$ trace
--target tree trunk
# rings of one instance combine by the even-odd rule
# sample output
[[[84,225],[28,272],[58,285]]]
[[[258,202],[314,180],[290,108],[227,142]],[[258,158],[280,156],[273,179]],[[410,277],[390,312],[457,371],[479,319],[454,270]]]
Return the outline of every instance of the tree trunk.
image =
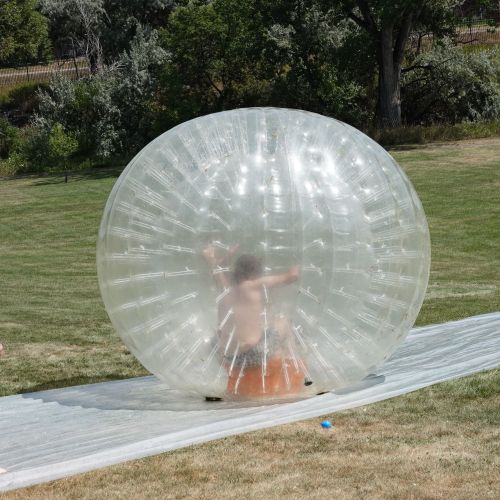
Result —
[[[390,64],[389,67],[380,66],[379,77],[377,120],[380,127],[387,128],[395,128],[401,126],[401,109],[400,86],[400,68],[394,68],[393,64]]]
[[[393,25],[390,23],[384,25],[380,32],[378,55],[379,76],[378,81],[379,85],[378,92],[377,121],[379,127],[388,128],[395,128],[401,126],[401,107],[400,88],[401,64],[399,60],[395,58],[395,52],[393,42]]]
[[[97,74],[99,70],[99,54],[94,51],[92,51],[88,54],[88,58],[90,73],[93,75]]]

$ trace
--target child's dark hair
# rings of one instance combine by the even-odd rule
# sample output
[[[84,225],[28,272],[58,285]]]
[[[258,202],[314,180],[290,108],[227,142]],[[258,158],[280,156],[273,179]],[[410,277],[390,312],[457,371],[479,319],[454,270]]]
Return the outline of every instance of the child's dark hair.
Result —
[[[234,267],[232,275],[232,279],[235,284],[238,284],[244,281],[249,280],[255,279],[263,275],[262,260],[252,255],[248,255],[244,254],[239,257],[236,261]]]

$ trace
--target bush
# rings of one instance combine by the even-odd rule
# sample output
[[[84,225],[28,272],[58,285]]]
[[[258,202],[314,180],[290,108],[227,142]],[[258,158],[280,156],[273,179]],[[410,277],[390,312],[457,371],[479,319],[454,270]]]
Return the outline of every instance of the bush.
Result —
[[[10,154],[18,148],[20,143],[20,136],[19,132],[17,128],[12,126],[6,119],[0,116],[0,158],[8,158]]]
[[[0,176],[11,176],[25,172],[29,170],[28,162],[22,154],[15,152],[8,158],[0,161]]]
[[[411,126],[389,129],[372,129],[367,133],[376,141],[385,146],[389,146],[405,144],[418,144],[468,139],[474,139],[500,136],[500,121],[486,122],[472,123],[468,122],[452,125],[443,124],[439,125],[423,126]]]
[[[56,163],[66,163],[69,156],[70,156],[78,150],[78,142],[72,135],[68,134],[60,123],[57,123],[53,125],[48,137],[48,145],[49,159]]]
[[[144,31],[139,30],[128,51],[112,66],[103,69],[98,73],[77,81],[72,81],[59,74],[51,80],[48,90],[40,93],[40,103],[39,112],[33,121],[35,131],[28,149],[31,161],[39,165],[47,159],[38,152],[43,151],[50,157],[49,144],[50,136],[59,123],[67,137],[63,141],[67,146],[69,137],[77,141],[79,154],[102,159],[126,152],[131,153],[136,151],[151,139],[151,102],[154,96],[159,68],[165,59],[166,53],[158,47],[155,33],[147,35]]]
[[[481,121],[496,120],[500,118],[500,92],[499,85],[500,69],[498,63],[498,51],[466,52],[455,46],[448,40],[444,40],[430,51],[419,56],[411,63],[415,70],[404,74],[402,81],[402,112],[407,124],[426,125],[436,123],[459,123],[465,121]]]
[[[22,114],[26,114],[31,115],[38,110],[39,100],[39,92],[48,88],[47,83],[35,82],[31,82],[27,83],[22,83],[10,88],[0,96],[0,108],[4,111],[16,111]]]

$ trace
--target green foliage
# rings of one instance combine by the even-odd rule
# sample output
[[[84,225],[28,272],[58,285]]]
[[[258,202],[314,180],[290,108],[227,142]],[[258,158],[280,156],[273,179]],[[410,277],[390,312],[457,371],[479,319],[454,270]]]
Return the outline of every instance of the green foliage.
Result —
[[[17,152],[13,152],[8,158],[4,159],[0,159],[0,176],[13,176],[22,173],[26,172],[29,168],[28,163],[26,159],[23,154]]]
[[[0,176],[10,176],[29,171],[31,166],[26,154],[27,142],[27,138],[29,135],[29,129],[20,129],[11,125],[6,119],[0,116]]]
[[[234,0],[215,0],[211,3],[191,2],[174,10],[161,37],[162,45],[172,56],[164,70],[159,105],[161,111],[158,128],[163,129],[199,115],[235,107],[272,105],[299,108],[331,115],[360,125],[368,116],[363,110],[367,95],[362,83],[355,78],[359,75],[339,63],[346,61],[348,51],[342,49],[352,34],[352,27],[337,17],[333,9],[323,10],[316,0],[245,2]],[[364,71],[362,78],[367,79]]]
[[[145,26],[150,31],[164,25],[175,2],[171,0],[40,0],[42,10],[50,20],[51,37],[57,45],[71,41],[73,47],[86,54],[92,72],[97,72],[103,62],[108,65],[114,63],[121,55],[123,51],[128,50],[131,42]]]
[[[477,122],[479,123],[466,122],[453,125],[446,124],[423,126],[409,126],[397,128],[379,129],[370,129],[368,132],[373,139],[385,146],[390,146],[406,144],[423,144],[428,143],[494,137],[500,137],[500,121],[494,121],[492,122]]]
[[[426,124],[442,122],[449,123],[458,123],[464,121],[494,120],[500,118],[500,66],[498,62],[498,51],[465,52],[445,39],[428,52],[422,54],[413,61],[414,70],[404,75],[402,85],[403,112],[408,124]]]
[[[384,24],[392,24],[395,30],[411,15],[412,23],[415,29],[419,30],[426,29],[433,32],[447,33],[457,20],[454,9],[461,4],[464,0],[421,0],[417,2],[413,0],[401,0],[397,2],[390,0],[340,0],[339,4],[343,12],[352,19],[356,17],[363,22],[373,22],[375,26],[363,26],[369,31],[373,28],[380,30]],[[369,21],[365,13],[370,13],[372,21]]]
[[[122,53],[115,66],[114,74],[115,86],[112,98],[120,110],[120,127],[121,145],[117,152],[135,152],[155,136],[151,125],[154,119],[155,100],[159,83],[160,70],[168,59],[168,54],[159,46],[157,31],[149,34],[143,29],[139,28],[127,51]]]
[[[368,58],[364,59],[370,70],[358,62],[353,66],[354,46],[361,47],[365,55],[370,44],[360,31],[340,16],[337,10],[329,7],[324,8],[315,0],[283,2],[274,3],[274,7],[279,13],[271,11],[271,18],[274,23],[266,32],[269,40],[266,56],[272,55],[279,70],[275,79],[272,99],[278,106],[297,107],[332,116],[359,126],[367,121],[370,114],[366,112],[370,81],[367,86],[366,76],[373,72],[373,61]],[[356,43],[362,38],[361,45]]]
[[[48,146],[48,142],[51,129],[50,125],[36,115],[34,125],[25,129],[23,140],[19,149],[21,156],[25,158],[27,164],[25,169],[32,172],[42,172],[50,169],[50,164],[48,160],[49,155]]]
[[[68,134],[60,123],[55,123],[52,127],[48,136],[48,146],[49,160],[56,162],[66,162],[67,159],[78,150],[78,142],[72,135]]]
[[[37,9],[37,0],[5,0],[1,2],[0,15],[0,64],[8,64],[25,63],[35,58],[46,55],[49,45],[47,20]]]
[[[48,88],[47,84],[42,82],[29,82],[25,83],[22,83],[10,88],[4,93],[0,94],[0,110],[5,111],[11,111],[15,110],[21,113],[30,115],[34,113],[38,110],[39,102],[39,92]]]
[[[114,79],[106,72],[75,82],[71,81],[60,75],[55,76],[49,86],[49,91],[40,93],[40,110],[33,122],[34,130],[28,155],[31,161],[38,165],[47,161],[50,131],[55,124],[59,123],[78,140],[79,153],[105,157],[110,156],[119,146],[119,133],[117,129],[120,118],[120,110],[112,101],[112,93],[114,89]]]
[[[97,72],[101,63],[101,55],[102,49],[100,39],[101,28],[104,22],[106,15],[103,5],[103,0],[39,0],[41,8],[50,20],[51,34],[52,38],[58,43],[71,41],[72,46],[85,54],[88,62],[90,71],[93,73]]]
[[[404,0],[396,2],[389,0],[342,0],[338,5],[339,13],[365,31],[371,42],[366,48],[365,54],[375,59],[376,64],[378,81],[377,86],[377,106],[376,113],[377,123],[382,127],[401,127],[401,104],[400,95],[401,71],[406,49],[410,36],[413,31],[433,33],[435,37],[451,34],[455,18],[452,10],[459,4],[459,0],[422,0],[418,2],[411,0]]]
[[[263,29],[259,12],[255,7],[255,2],[241,2],[237,0],[216,0],[209,3],[193,2],[184,7],[177,8],[170,17],[167,28],[161,31],[161,41],[163,48],[171,54],[171,60],[165,67],[162,77],[162,86],[159,105],[163,113],[160,126],[163,128],[195,116],[213,111],[246,105],[256,104],[266,100],[269,90],[261,64]]]
[[[144,27],[158,29],[166,25],[169,14],[176,4],[175,0],[128,0],[124,2],[123,0],[104,0],[104,8],[106,12],[105,22],[102,28],[101,39],[105,60],[109,62],[114,60],[120,56],[122,52],[128,49],[130,43]]]
[[[20,136],[19,132],[17,128],[12,126],[6,119],[0,116],[0,158],[6,159],[13,152],[18,148],[20,141]]]
[[[140,30],[132,43],[129,52],[124,53],[116,63],[98,73],[77,81],[70,81],[62,75],[56,75],[50,83],[48,91],[40,93],[40,104],[39,113],[33,122],[34,130],[28,155],[36,165],[46,160],[48,154],[47,147],[51,131],[56,124],[61,124],[65,132],[78,141],[78,153],[99,158],[105,158],[125,152],[133,153],[151,139],[150,114],[151,102],[155,93],[159,68],[166,58],[166,53],[158,46],[155,32],[148,36]]]

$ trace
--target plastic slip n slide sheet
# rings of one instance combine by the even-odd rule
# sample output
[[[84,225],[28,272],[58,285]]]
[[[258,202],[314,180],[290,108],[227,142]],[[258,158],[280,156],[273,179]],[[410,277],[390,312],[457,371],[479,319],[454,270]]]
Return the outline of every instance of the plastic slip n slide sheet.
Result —
[[[170,390],[153,377],[145,377],[17,395],[0,398],[0,468],[5,471],[0,476],[0,492],[56,479],[129,460],[143,457],[223,437],[314,417],[383,400],[443,381],[500,366],[500,312],[437,325],[415,328],[378,374],[350,388],[291,403],[249,407],[235,402],[207,402]]]

